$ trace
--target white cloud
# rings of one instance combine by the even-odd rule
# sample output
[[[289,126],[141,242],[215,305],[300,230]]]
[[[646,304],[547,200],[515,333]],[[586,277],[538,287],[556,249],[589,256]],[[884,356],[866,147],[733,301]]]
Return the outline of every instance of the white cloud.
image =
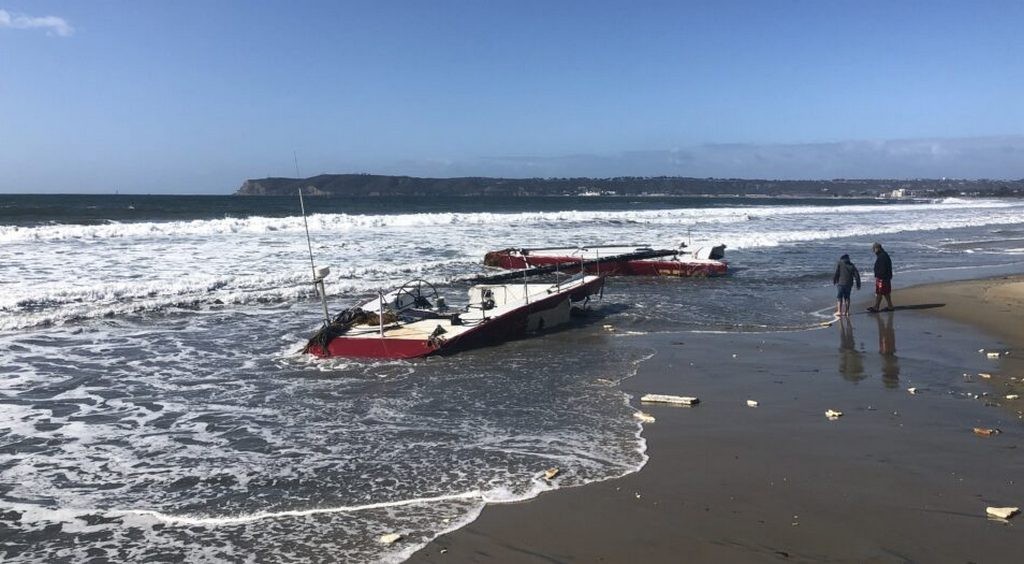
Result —
[[[25,29],[45,29],[48,35],[55,35],[64,37],[72,35],[75,29],[64,19],[56,16],[31,16],[23,14],[13,14],[0,8],[0,28]]]

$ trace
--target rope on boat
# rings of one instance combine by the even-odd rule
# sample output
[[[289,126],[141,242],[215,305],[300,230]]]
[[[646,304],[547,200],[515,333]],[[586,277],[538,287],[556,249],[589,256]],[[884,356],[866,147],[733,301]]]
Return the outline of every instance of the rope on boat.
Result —
[[[336,316],[329,325],[325,325],[310,339],[302,350],[302,354],[307,354],[314,348],[319,348],[323,353],[327,353],[327,347],[331,340],[344,334],[355,325],[377,325],[381,323],[390,324],[398,320],[395,314],[389,311],[385,311],[382,319],[378,313],[365,311],[358,307],[353,307],[343,311]]]

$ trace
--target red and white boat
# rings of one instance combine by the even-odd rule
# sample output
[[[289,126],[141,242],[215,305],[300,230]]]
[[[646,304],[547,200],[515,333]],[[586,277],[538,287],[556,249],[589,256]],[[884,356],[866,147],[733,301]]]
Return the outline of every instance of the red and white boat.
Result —
[[[600,276],[581,274],[555,283],[531,283],[516,281],[497,284],[476,284],[468,289],[468,303],[462,309],[452,310],[429,282],[414,280],[389,293],[380,293],[378,297],[341,313],[312,337],[303,351],[319,357],[343,357],[381,359],[403,359],[450,353],[471,348],[496,344],[512,339],[544,331],[568,322],[572,308],[585,306],[591,296],[601,292],[605,278]]]
[[[725,245],[695,249],[692,253],[681,248],[660,250],[642,245],[604,245],[602,246],[520,249],[511,248],[487,253],[484,258],[485,265],[507,269],[518,269],[544,267],[558,267],[565,272],[579,272],[581,268],[588,273],[612,276],[637,275],[642,276],[706,277],[727,274],[728,264],[724,259]]]

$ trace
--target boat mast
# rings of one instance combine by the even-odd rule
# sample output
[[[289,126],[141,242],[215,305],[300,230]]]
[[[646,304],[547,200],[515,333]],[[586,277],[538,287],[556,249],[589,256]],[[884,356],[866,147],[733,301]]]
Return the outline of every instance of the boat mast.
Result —
[[[328,267],[321,268],[319,272],[315,265],[311,245],[311,241],[308,228],[308,221],[305,212],[301,186],[298,191],[300,206],[303,218],[308,249],[314,288],[320,297],[323,309],[325,327],[331,323],[326,300],[326,293],[324,285],[324,277],[330,272]]]

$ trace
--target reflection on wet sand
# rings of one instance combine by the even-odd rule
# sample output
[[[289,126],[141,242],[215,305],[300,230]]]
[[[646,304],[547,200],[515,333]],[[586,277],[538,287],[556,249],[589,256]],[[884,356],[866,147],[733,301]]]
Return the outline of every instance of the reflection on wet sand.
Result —
[[[886,312],[875,315],[878,329],[879,352],[882,360],[882,377],[884,385],[889,388],[894,388],[898,386],[899,370],[898,358],[896,354],[895,334],[894,325],[894,312]]]
[[[863,353],[857,350],[853,330],[852,322],[850,317],[844,317],[838,322],[840,332],[839,359],[839,370],[844,379],[854,382],[860,381],[865,378],[863,361]]]

